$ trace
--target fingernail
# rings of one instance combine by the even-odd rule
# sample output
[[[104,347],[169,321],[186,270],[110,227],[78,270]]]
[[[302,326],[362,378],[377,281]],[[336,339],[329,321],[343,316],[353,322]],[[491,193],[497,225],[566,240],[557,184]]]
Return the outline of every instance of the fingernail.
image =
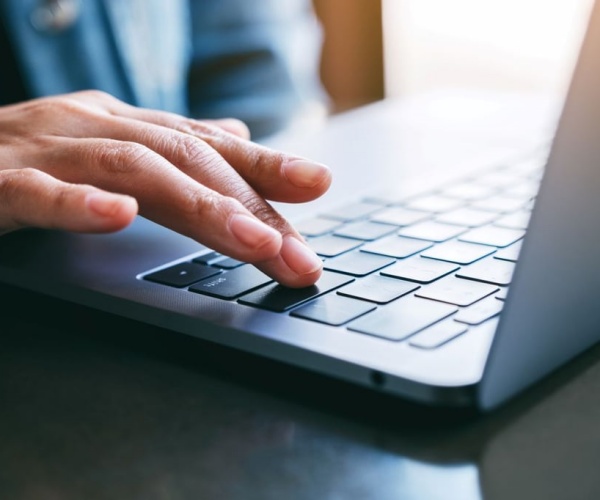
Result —
[[[299,275],[304,275],[313,273],[322,268],[323,264],[322,260],[307,246],[297,239],[291,236],[284,238],[284,239],[280,255],[288,266],[291,269]]]
[[[326,178],[330,176],[330,169],[326,166],[321,164],[308,161],[308,160],[297,159],[285,162],[282,166],[282,170],[285,177],[294,185],[298,187],[313,187],[319,184]]]
[[[229,228],[236,238],[245,246],[253,248],[259,248],[272,241],[281,237],[279,232],[267,225],[252,217],[241,214],[234,214],[229,221]]]
[[[86,195],[85,202],[87,207],[98,215],[105,217],[111,217],[117,214],[121,208],[122,201],[123,201],[122,197],[102,192],[94,192]]]

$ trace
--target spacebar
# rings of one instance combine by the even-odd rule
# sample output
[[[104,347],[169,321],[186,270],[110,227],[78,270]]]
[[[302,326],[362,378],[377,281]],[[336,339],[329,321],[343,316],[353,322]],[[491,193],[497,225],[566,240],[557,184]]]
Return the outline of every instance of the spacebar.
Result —
[[[324,271],[321,277],[316,284],[309,287],[301,288],[288,288],[275,283],[262,288],[243,297],[238,300],[239,303],[253,306],[277,312],[283,312],[309,300],[324,294],[334,289],[354,281],[354,278],[340,274]]]

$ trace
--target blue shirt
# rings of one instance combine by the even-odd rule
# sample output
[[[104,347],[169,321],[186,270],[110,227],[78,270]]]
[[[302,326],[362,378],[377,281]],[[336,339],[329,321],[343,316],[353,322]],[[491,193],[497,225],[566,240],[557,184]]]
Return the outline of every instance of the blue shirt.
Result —
[[[150,108],[167,110],[198,118],[238,117],[249,125],[254,137],[262,137],[279,129],[307,103],[323,96],[318,77],[318,58],[321,39],[319,27],[308,0],[0,0],[0,13],[6,46],[0,53],[3,74],[8,68],[15,73],[11,89],[0,87],[0,102],[5,103],[23,97],[37,97],[93,88],[105,91],[129,103]]]

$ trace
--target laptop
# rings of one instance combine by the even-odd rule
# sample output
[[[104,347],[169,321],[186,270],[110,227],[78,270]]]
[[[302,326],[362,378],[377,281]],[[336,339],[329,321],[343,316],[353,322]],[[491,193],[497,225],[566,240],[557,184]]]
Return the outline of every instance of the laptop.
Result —
[[[600,340],[599,284],[600,142],[597,136],[600,129],[600,6],[594,7],[569,91],[560,109],[516,97],[497,101],[480,97],[444,100],[441,96],[406,102],[383,101],[339,116],[308,132],[274,137],[269,144],[327,163],[334,172],[334,188],[320,201],[294,207],[277,205],[297,226],[324,261],[324,276],[312,287],[295,291],[277,285],[250,265],[231,259],[139,216],[129,228],[111,235],[92,235],[40,230],[23,230],[0,237],[0,281],[151,324],[293,365],[398,397],[432,405],[492,410],[574,358]]]

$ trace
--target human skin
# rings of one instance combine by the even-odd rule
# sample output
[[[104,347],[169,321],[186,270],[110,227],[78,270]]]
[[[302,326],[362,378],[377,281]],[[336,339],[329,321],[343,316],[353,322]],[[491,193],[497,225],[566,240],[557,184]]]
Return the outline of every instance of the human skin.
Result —
[[[0,108],[0,234],[28,227],[55,229],[78,232],[103,233],[118,231],[131,223],[139,210],[140,215],[192,238],[218,252],[251,263],[282,284],[293,288],[312,285],[322,273],[322,262],[305,243],[301,235],[267,201],[298,203],[310,201],[322,195],[331,184],[331,173],[326,166],[251,142],[247,126],[235,119],[200,121],[165,112],[134,107],[99,91],[85,91],[33,100]]]

